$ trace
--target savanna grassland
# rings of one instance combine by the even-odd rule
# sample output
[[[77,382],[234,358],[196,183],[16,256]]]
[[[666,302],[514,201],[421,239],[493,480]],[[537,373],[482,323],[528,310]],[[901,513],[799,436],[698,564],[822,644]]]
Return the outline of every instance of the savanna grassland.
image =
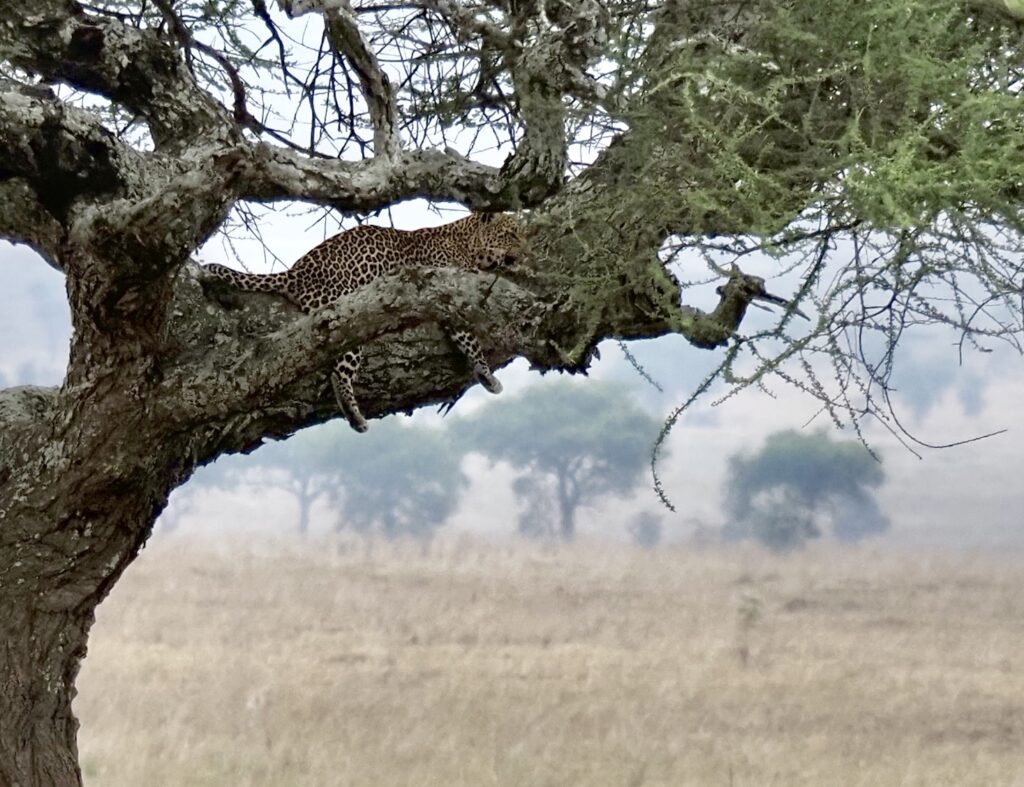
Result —
[[[474,785],[582,785],[981,786],[1024,785],[1024,558],[1020,555],[966,557],[823,548],[784,558],[755,551],[677,548],[648,552],[617,546],[546,547],[516,542],[437,541],[426,550],[412,544],[323,540],[302,548],[285,543],[199,542],[157,538],[100,609],[76,699],[84,774],[89,787],[156,785]]]

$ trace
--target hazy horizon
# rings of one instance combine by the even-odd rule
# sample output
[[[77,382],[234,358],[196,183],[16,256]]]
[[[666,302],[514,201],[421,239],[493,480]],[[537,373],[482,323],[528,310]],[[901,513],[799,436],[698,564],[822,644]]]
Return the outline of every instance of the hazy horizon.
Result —
[[[877,497],[894,524],[883,542],[996,547],[1024,546],[1024,486],[1019,483],[1024,454],[1018,435],[1024,433],[1024,363],[1007,348],[966,355],[962,366],[948,335],[936,331],[913,334],[903,346],[897,375],[896,411],[905,427],[924,442],[942,444],[1004,429],[1005,434],[954,448],[935,450],[915,446],[920,460],[881,424],[867,423],[864,436],[883,458],[887,479]],[[854,437],[851,431],[838,432],[825,414],[815,416],[816,403],[790,388],[777,388],[774,398],[750,389],[716,407],[714,390],[693,406],[674,428],[660,473],[679,512],[672,515],[659,506],[648,479],[628,501],[615,501],[585,512],[581,535],[622,541],[626,517],[640,509],[663,514],[666,542],[689,539],[696,524],[713,529],[722,526],[721,487],[729,457],[757,450],[768,434],[784,429],[827,429],[846,440]],[[0,244],[0,330],[7,339],[0,349],[0,385],[60,384],[71,330],[61,275],[26,248]],[[660,394],[630,367],[614,342],[602,344],[602,359],[594,364],[591,378],[621,381],[654,416],[664,418],[714,366],[721,355],[695,349],[679,336],[630,343],[630,350],[665,390]],[[201,493],[202,505],[182,514],[178,526],[192,532],[229,528],[294,529],[295,503],[286,494],[250,485],[235,492]],[[515,504],[509,468],[493,467],[479,457],[471,457],[465,466],[472,481],[447,527],[487,534],[515,533]],[[442,429],[492,397],[473,388],[445,421],[429,409],[417,412],[412,421]],[[508,398],[546,380],[518,361],[498,372]],[[709,286],[686,291],[687,301],[706,306]],[[314,527],[330,528],[333,512],[314,509]],[[751,312],[752,327],[771,319],[767,314]],[[188,484],[171,497],[172,506],[190,492]]]

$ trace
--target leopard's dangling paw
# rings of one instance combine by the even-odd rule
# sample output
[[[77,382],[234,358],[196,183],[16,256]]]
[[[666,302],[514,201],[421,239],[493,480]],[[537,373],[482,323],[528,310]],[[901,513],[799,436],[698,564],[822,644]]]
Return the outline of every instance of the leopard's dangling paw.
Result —
[[[503,391],[503,387],[500,381],[495,377],[487,366],[477,365],[474,369],[475,377],[487,391],[493,394],[499,394]]]

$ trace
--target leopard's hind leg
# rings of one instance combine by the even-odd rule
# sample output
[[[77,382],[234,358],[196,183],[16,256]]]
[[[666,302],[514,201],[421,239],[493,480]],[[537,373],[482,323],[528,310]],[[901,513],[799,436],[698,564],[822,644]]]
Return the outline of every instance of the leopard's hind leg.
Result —
[[[483,351],[476,337],[469,331],[462,329],[455,329],[450,332],[450,337],[459,349],[471,362],[475,377],[488,392],[495,394],[500,393],[503,389],[502,385],[493,375],[484,357]]]
[[[359,408],[353,389],[353,382],[357,375],[361,362],[361,350],[353,350],[345,353],[335,365],[331,375],[332,386],[337,403],[351,426],[356,431],[364,434],[368,429],[368,423]]]

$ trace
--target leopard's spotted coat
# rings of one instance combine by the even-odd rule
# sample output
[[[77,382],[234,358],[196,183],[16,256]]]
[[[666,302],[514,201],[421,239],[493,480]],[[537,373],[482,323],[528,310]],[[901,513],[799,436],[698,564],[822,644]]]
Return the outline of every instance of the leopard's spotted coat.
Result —
[[[241,272],[219,265],[205,265],[204,272],[213,278],[228,282],[244,290],[279,293],[287,297],[306,313],[322,308],[398,267],[409,266],[448,266],[472,270],[492,270],[515,261],[522,243],[522,228],[512,214],[476,214],[438,227],[410,231],[364,225],[340,233],[326,240],[298,260],[288,271],[264,275]],[[361,352],[357,350],[344,354],[334,367],[331,379],[337,401],[353,429],[363,433],[368,427],[353,392],[353,383],[361,361]],[[472,363],[475,376],[488,391],[499,394],[502,385],[493,377],[476,337],[464,329],[452,329],[451,338]]]

